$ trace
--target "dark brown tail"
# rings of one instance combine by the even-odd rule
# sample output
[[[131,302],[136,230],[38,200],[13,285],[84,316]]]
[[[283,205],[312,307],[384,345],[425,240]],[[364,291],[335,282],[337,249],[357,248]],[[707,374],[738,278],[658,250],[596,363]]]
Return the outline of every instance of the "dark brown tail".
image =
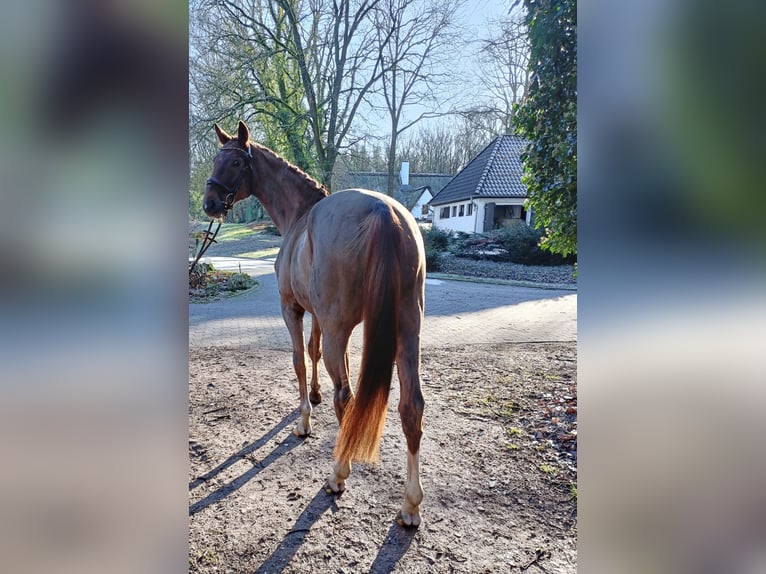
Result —
[[[402,227],[399,218],[387,204],[379,201],[365,223],[366,246],[365,258],[367,269],[363,292],[364,302],[363,318],[364,324],[364,336],[363,351],[360,373],[355,395],[349,402],[346,408],[335,449],[335,457],[340,460],[375,462],[379,461],[379,446],[386,418],[387,404],[397,347],[397,319],[399,300]]]

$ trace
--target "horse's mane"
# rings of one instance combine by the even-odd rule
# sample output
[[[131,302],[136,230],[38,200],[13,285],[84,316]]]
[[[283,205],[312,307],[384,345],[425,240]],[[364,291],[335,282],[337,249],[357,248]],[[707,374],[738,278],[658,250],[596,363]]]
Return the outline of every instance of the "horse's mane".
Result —
[[[325,187],[316,180],[302,170],[285,159],[272,150],[265,146],[252,141],[248,143],[257,150],[264,152],[278,163],[302,178],[307,185],[306,190],[317,193],[324,197],[328,196],[329,194]]]

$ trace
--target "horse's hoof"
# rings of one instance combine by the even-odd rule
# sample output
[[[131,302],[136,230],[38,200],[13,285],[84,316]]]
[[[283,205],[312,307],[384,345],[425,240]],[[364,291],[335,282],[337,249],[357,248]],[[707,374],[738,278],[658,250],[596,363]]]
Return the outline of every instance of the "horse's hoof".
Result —
[[[310,424],[304,426],[301,422],[298,422],[293,430],[293,434],[298,437],[305,437],[311,435],[311,428]]]
[[[324,486],[325,492],[330,495],[338,495],[342,494],[345,490],[345,482],[343,481],[336,483],[328,479]]]
[[[417,528],[420,524],[421,520],[419,512],[408,513],[401,510],[396,514],[396,521],[400,526],[404,527],[408,527]]]
[[[309,397],[310,401],[313,405],[317,405],[321,403],[322,399],[322,397],[321,392],[317,390],[317,391],[312,390],[310,393]]]

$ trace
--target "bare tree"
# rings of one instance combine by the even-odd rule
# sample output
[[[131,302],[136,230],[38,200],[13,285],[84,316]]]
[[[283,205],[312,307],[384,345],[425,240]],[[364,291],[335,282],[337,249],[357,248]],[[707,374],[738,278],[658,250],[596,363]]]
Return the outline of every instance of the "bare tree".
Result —
[[[519,104],[527,91],[530,79],[529,64],[530,45],[526,25],[522,14],[518,13],[490,24],[490,36],[481,42],[481,49],[479,55],[479,80],[490,101],[475,111],[482,112],[502,124],[504,133],[513,133],[512,123],[515,104]]]
[[[399,147],[400,156],[410,162],[411,171],[418,172],[454,174],[459,168],[455,159],[455,148],[456,130],[446,122],[428,126],[422,126],[417,130],[405,135],[400,142]]]
[[[422,120],[439,116],[449,112],[440,110],[436,91],[447,75],[445,67],[440,67],[447,59],[450,46],[455,46],[458,40],[454,24],[456,12],[463,0],[382,0],[376,12],[376,24],[378,32],[378,43],[382,50],[383,68],[380,93],[384,99],[390,123],[390,135],[388,143],[388,195],[393,195],[398,141],[401,134]],[[408,114],[409,109],[415,109],[414,117]]]
[[[422,127],[416,131],[406,135],[400,142],[400,156],[410,161],[411,171],[416,172],[439,173],[454,175],[464,167],[498,134],[493,130],[478,125],[482,118],[481,116],[473,117],[469,115],[462,115],[450,121]]]
[[[255,136],[322,181],[329,188],[336,160],[347,149],[358,149],[359,140],[353,130],[364,109],[376,105],[384,109],[391,129],[386,151],[389,176],[389,191],[392,195],[401,136],[420,121],[456,111],[446,99],[449,82],[455,80],[449,65],[442,65],[460,43],[454,20],[461,0],[190,0],[190,131],[193,165],[207,164],[217,148],[209,132],[212,121],[231,123],[241,118],[248,121]],[[501,93],[493,99],[504,104],[463,113],[462,119],[445,121],[454,137],[445,162],[436,158],[448,148],[434,136],[431,156],[420,155],[427,171],[455,172],[476,150],[477,140],[485,144],[500,114],[513,110],[507,105],[524,92],[510,85],[510,99],[504,100]],[[499,66],[499,56],[508,45],[503,27],[483,45],[485,62]]]
[[[291,38],[284,11],[268,0],[194,0],[190,5],[190,78],[192,147],[196,138],[210,142],[210,125],[215,121],[246,119],[252,124],[258,137],[306,170],[312,169],[308,123],[302,106],[303,86],[296,63],[289,56]]]
[[[334,165],[339,153],[349,142],[350,129],[367,93],[380,79],[383,69],[382,51],[387,44],[387,36],[377,37],[373,15],[379,0],[194,0],[192,10],[192,44],[197,49],[192,61],[192,123],[210,123],[223,117],[235,119],[237,115],[258,120],[255,132],[271,140],[273,147],[315,175],[328,187]]]
[[[354,120],[367,93],[380,79],[383,69],[382,53],[388,43],[388,35],[384,35],[383,42],[377,42],[373,14],[380,0],[310,0],[305,3],[288,0],[275,0],[285,12],[292,39],[291,54],[298,64],[305,93],[306,111],[313,135],[313,142],[321,180],[329,186],[333,168],[340,152],[344,147]]]

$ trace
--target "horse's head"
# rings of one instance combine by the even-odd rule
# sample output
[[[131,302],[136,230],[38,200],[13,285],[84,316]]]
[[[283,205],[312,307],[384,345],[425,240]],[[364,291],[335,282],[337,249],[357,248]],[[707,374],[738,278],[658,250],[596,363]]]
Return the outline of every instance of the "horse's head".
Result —
[[[215,123],[215,130],[222,147],[214,159],[212,176],[207,180],[203,201],[203,209],[207,215],[214,218],[223,217],[235,202],[244,199],[250,195],[251,167],[252,152],[249,144],[249,130],[245,123],[240,121],[238,125],[238,132],[236,137],[230,136]]]

